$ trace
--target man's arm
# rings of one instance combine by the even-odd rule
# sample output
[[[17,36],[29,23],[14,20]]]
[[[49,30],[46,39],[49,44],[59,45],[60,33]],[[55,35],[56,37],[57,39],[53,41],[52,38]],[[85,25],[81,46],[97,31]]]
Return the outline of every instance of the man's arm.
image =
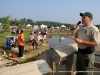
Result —
[[[94,42],[86,41],[81,40],[77,38],[75,38],[76,43],[85,45],[90,46],[98,46],[98,43]]]
[[[83,41],[83,43],[82,44],[90,46],[98,46],[100,37],[99,38],[100,34],[98,28],[92,28],[91,32],[92,34],[91,35],[91,39],[92,41],[91,42],[87,41]]]
[[[83,41],[83,43],[82,44],[90,46],[98,46],[98,43],[94,42]]]
[[[77,35],[78,25],[75,24],[73,27],[74,28],[72,32],[72,37],[73,35],[76,39]]]
[[[77,29],[74,29],[72,32],[72,37],[73,35],[76,39],[76,35]]]

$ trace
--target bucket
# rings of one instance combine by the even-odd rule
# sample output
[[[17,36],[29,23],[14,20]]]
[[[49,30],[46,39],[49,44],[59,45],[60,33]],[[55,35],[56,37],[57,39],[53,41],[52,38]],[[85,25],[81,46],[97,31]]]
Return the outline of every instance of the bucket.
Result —
[[[16,58],[17,56],[17,54],[12,54],[12,58]]]

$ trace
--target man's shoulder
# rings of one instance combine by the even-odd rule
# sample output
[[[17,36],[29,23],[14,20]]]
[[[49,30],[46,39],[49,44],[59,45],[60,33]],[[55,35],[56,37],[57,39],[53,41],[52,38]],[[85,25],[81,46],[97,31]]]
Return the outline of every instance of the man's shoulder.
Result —
[[[91,28],[92,29],[90,30],[99,31],[98,27],[94,26],[96,25],[91,25],[90,29]]]

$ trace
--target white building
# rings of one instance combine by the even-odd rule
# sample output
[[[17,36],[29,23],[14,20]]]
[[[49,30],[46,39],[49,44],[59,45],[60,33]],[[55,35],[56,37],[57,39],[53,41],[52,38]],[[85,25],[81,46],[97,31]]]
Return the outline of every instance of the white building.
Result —
[[[47,28],[47,26],[43,24],[41,25],[40,26],[41,30],[43,28]]]

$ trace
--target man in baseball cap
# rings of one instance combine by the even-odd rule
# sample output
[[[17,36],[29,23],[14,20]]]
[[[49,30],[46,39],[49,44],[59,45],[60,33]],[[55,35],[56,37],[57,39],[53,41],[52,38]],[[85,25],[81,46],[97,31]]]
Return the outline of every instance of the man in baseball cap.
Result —
[[[74,38],[75,36],[75,42],[77,43],[78,47],[77,58],[76,62],[76,66],[77,74],[75,75],[93,75],[92,71],[94,70],[94,62],[95,54],[94,56],[95,52],[94,54],[95,50],[95,46],[98,46],[99,42],[99,35],[100,37],[99,29],[95,26],[92,24],[93,17],[92,13],[88,12],[84,12],[86,13],[82,13],[78,14],[82,17],[81,18],[83,26],[78,29],[78,25],[76,23],[73,28],[74,28],[73,33]],[[79,72],[79,71],[83,71],[84,72]],[[88,72],[85,72],[86,71]]]
[[[87,26],[88,23],[89,25],[92,21],[93,17],[92,13],[88,12],[84,12],[86,13],[80,13],[80,15],[82,18],[82,24],[84,24],[84,26]]]

